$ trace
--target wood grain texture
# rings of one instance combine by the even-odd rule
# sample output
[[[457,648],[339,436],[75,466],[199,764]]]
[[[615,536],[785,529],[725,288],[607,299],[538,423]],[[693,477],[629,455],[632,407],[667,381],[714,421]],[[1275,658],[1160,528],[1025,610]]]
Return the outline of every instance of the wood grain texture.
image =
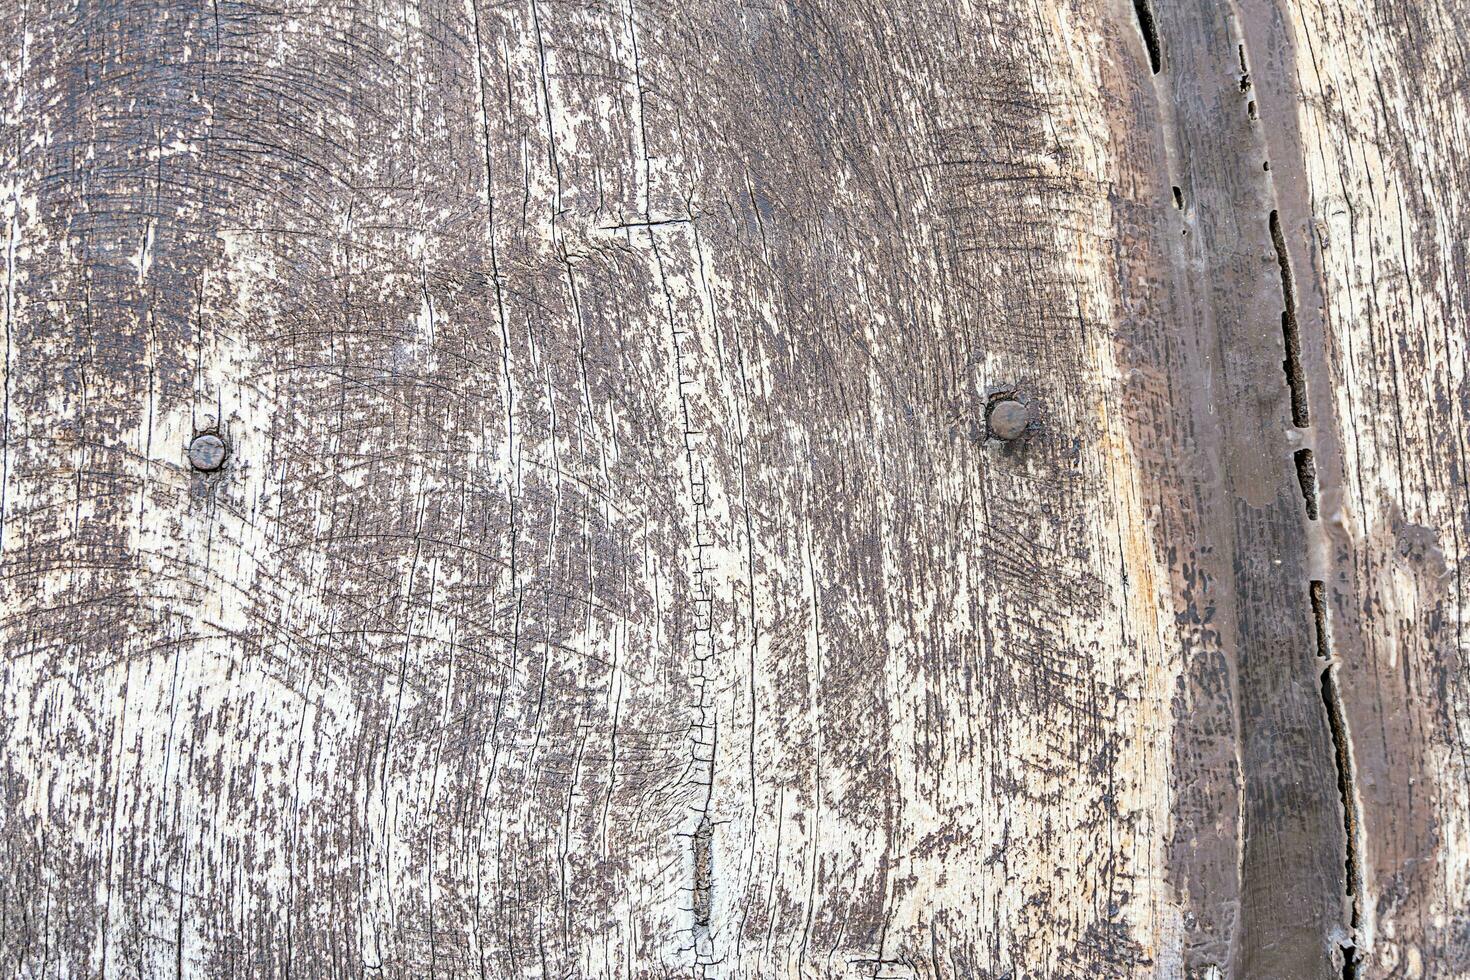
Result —
[[[0,973],[14,976],[804,978],[1335,977],[1470,975],[1463,670],[1465,260],[1459,199],[1403,189],[1427,143],[1440,181],[1455,185],[1465,118],[1450,11],[1415,2],[1421,25],[1311,3],[1159,6],[1097,0],[781,4],[330,0],[312,5],[0,1],[5,283],[4,429],[0,481]],[[1422,67],[1424,104],[1376,84],[1360,36],[1384,65],[1415,66],[1414,31],[1445,47]],[[995,397],[1020,398],[1033,420],[1020,441],[987,439],[984,414]],[[191,470],[186,448],[200,432],[217,432],[231,451],[219,473]]]
[[[1308,150],[1304,197],[1311,214],[1295,228],[1312,308],[1320,307],[1322,383],[1312,399],[1340,423],[1317,447],[1318,466],[1333,477],[1324,488],[1324,519],[1336,525],[1322,564],[1331,591],[1333,642],[1356,770],[1352,802],[1359,819],[1353,859],[1361,977],[1461,977],[1470,975],[1470,696],[1465,667],[1470,600],[1465,591],[1470,523],[1466,466],[1470,311],[1467,307],[1467,140],[1470,122],[1464,37],[1470,14],[1461,4],[1428,3],[1400,6],[1299,3],[1289,10],[1289,27],[1300,39],[1291,69],[1299,93],[1297,122]]]

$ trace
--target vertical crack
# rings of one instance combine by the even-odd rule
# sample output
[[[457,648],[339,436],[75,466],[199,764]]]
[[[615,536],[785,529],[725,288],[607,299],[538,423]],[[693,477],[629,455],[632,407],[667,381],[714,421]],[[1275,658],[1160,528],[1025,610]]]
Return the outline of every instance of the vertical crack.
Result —
[[[1308,447],[1295,451],[1294,458],[1296,471],[1309,520],[1319,520],[1319,504],[1315,464],[1312,450]]]
[[[1325,584],[1319,580],[1312,580],[1309,584],[1309,593],[1315,628],[1317,657],[1325,661],[1331,657],[1331,649],[1325,600]]]
[[[1356,776],[1351,751],[1345,711],[1339,687],[1338,664],[1332,662],[1324,581],[1311,579],[1309,587],[1317,657],[1326,663],[1321,672],[1321,694],[1330,736],[1343,817],[1345,890],[1349,909],[1350,939],[1342,944],[1343,980],[1354,980],[1358,977],[1356,941],[1361,915],[1362,882],[1358,838],[1361,814],[1357,804]],[[1282,329],[1285,352],[1283,367],[1289,389],[1293,422],[1298,429],[1310,426],[1297,320],[1293,277],[1278,210],[1269,212],[1270,233],[1278,261],[1283,298]],[[1294,451],[1294,464],[1309,521],[1318,521],[1320,514],[1318,480],[1313,450],[1307,447]]]
[[[1148,0],[1134,0],[1134,9],[1149,58],[1152,73],[1157,74],[1161,71],[1162,63],[1162,52],[1157,28],[1152,10]]]
[[[706,814],[701,819],[693,838],[694,860],[693,908],[696,926],[701,929],[707,929],[711,921],[712,899],[713,824]]]
[[[1333,744],[1337,771],[1337,781],[1343,809],[1345,836],[1344,866],[1352,940],[1343,944],[1343,980],[1355,980],[1358,974],[1355,942],[1361,916],[1362,875],[1357,835],[1361,816],[1357,801],[1356,776],[1350,747],[1349,736],[1337,675],[1338,665],[1330,664],[1322,670],[1322,697]]]
[[[1312,580],[1309,584],[1317,657],[1326,663],[1321,672],[1321,695],[1331,741],[1343,819],[1345,892],[1349,910],[1349,939],[1342,943],[1343,980],[1355,980],[1358,976],[1356,941],[1360,925],[1363,888],[1359,840],[1361,812],[1357,802],[1356,777],[1345,710],[1339,684],[1339,664],[1334,663],[1328,624],[1324,581]],[[1283,300],[1281,320],[1285,356],[1283,366],[1290,395],[1292,422],[1298,428],[1309,428],[1310,418],[1301,354],[1294,279],[1278,209],[1269,212],[1269,231],[1278,262]],[[1295,469],[1309,520],[1318,521],[1320,513],[1318,479],[1313,450],[1303,447],[1294,452]],[[1242,91],[1249,89],[1249,77],[1242,48]],[[1257,118],[1254,100],[1248,106],[1252,119]]]
[[[1282,330],[1285,352],[1283,366],[1290,392],[1293,424],[1300,429],[1310,425],[1308,404],[1301,362],[1301,354],[1293,276],[1278,211],[1272,210],[1269,217],[1270,232],[1276,253],[1280,274],[1283,297]]]

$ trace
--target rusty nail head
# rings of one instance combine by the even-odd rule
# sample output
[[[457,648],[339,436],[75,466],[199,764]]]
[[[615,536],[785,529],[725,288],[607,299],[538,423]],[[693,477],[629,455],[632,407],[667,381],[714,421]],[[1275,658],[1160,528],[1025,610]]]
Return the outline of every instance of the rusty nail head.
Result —
[[[1029,413],[1025,405],[1013,399],[1003,399],[993,403],[987,415],[988,432],[995,438],[1006,441],[1015,440],[1025,432],[1029,422]]]
[[[188,449],[189,462],[195,469],[204,472],[212,472],[220,468],[227,456],[227,448],[224,442],[218,435],[207,433],[195,437]]]

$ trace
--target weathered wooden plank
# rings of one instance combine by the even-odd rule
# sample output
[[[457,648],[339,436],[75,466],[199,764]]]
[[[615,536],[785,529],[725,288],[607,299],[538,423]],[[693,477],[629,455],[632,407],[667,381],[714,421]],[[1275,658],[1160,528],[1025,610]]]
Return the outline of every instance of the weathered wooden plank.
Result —
[[[1260,77],[1278,74],[1292,44],[1270,5],[1159,5],[1149,15],[1161,56],[1143,121],[1157,133],[1169,187],[1153,186],[1153,198],[1174,197],[1173,240],[1148,257],[1165,298],[1124,325],[1134,335],[1155,335],[1139,364],[1164,369],[1164,414],[1178,428],[1157,434],[1154,413],[1138,412],[1137,442],[1156,445],[1169,462],[1155,477],[1175,587],[1184,615],[1185,666],[1176,723],[1176,801],[1170,875],[1188,894],[1191,926],[1183,953],[1188,969],[1247,977],[1338,977],[1351,939],[1345,919],[1344,822],[1330,721],[1324,706],[1310,585],[1320,540],[1299,477],[1295,451],[1331,418],[1311,417],[1306,401],[1310,370],[1300,354],[1300,324],[1278,242],[1282,196],[1301,178],[1302,156],[1293,128],[1275,122],[1294,105],[1277,85],[1264,97]]]
[[[1467,339],[1465,224],[1467,163],[1463,148],[1470,123],[1465,97],[1464,5],[1429,3],[1405,6],[1297,4],[1290,7],[1289,28],[1299,39],[1292,69],[1307,166],[1298,215],[1293,241],[1303,301],[1325,371],[1312,400],[1340,422],[1314,445],[1317,469],[1333,476],[1322,488],[1322,519],[1330,530],[1320,566],[1332,629],[1332,696],[1338,698],[1350,747],[1346,789],[1354,823],[1349,860],[1362,976],[1470,976],[1470,770],[1467,766],[1466,624],[1470,611],[1463,583],[1470,527],[1466,485]]]
[[[1413,60],[1377,13],[1311,6],[1067,4],[410,3],[33,5],[5,0],[6,342],[3,440],[0,963],[17,975],[776,977],[1309,977],[1357,975],[1464,975],[1464,680],[1459,666],[1464,468],[1434,432],[1463,432],[1464,319],[1457,197],[1404,209],[1380,180],[1426,139],[1452,185],[1463,113],[1448,68],[1426,69],[1433,112],[1375,93],[1359,33],[1386,64]],[[985,412],[995,397],[1019,398],[1032,422],[1019,441],[987,439]],[[230,447],[219,472],[190,468],[190,440],[210,431]],[[1390,393],[1418,388],[1425,399],[1382,426]]]

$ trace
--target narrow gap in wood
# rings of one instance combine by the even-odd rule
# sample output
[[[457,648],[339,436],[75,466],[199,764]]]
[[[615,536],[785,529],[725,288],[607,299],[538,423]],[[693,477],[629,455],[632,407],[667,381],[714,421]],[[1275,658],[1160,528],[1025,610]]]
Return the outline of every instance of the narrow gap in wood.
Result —
[[[707,928],[711,920],[712,898],[712,860],[713,824],[707,815],[701,819],[693,837],[694,859],[694,878],[693,901],[695,922],[698,927]]]
[[[1337,678],[1337,666],[1330,664],[1322,670],[1322,697],[1333,744],[1343,813],[1345,844],[1344,866],[1352,932],[1355,941],[1360,921],[1361,869],[1356,834],[1360,815],[1356,805],[1355,771],[1350,751],[1344,711]],[[1346,980],[1355,980],[1358,976],[1355,942],[1349,942],[1342,946],[1344,959],[1342,977]]]
[[[1286,356],[1283,365],[1290,391],[1293,424],[1300,429],[1310,425],[1308,403],[1301,363],[1301,356],[1292,270],[1280,223],[1279,211],[1271,210],[1269,220],[1270,232],[1277,256],[1282,286],[1284,309],[1282,316],[1282,330]]]
[[[1184,199],[1182,191],[1179,186],[1172,186],[1172,193],[1176,209],[1184,210]]]
[[[1246,58],[1244,44],[1239,44],[1238,49],[1238,54],[1240,70],[1239,79],[1239,87],[1242,94],[1249,92],[1252,86],[1252,82]],[[1259,120],[1259,115],[1257,103],[1253,98],[1247,101],[1248,117],[1252,120]]]
[[[1328,620],[1326,612],[1324,581],[1312,580],[1309,584],[1309,593],[1316,634],[1316,646],[1318,657],[1324,660],[1329,659],[1331,654],[1328,630]]]
[[[1134,9],[1149,57],[1152,73],[1157,74],[1161,71],[1162,61],[1161,47],[1155,20],[1148,0],[1134,0]]]
[[[1361,856],[1358,840],[1362,816],[1357,804],[1356,775],[1347,726],[1346,714],[1339,687],[1338,664],[1334,663],[1324,580],[1311,579],[1308,588],[1313,620],[1316,652],[1321,667],[1321,695],[1329,731],[1340,799],[1344,836],[1343,864],[1350,925],[1349,939],[1340,942],[1343,980],[1359,980],[1356,944],[1362,898]],[[1278,209],[1269,212],[1269,230],[1278,263],[1283,301],[1281,319],[1284,350],[1283,370],[1288,384],[1293,425],[1300,430],[1310,427],[1309,406],[1303,369],[1293,274]],[[1308,518],[1317,522],[1320,512],[1318,482],[1312,449],[1303,447],[1294,452],[1294,463]],[[1240,92],[1247,96],[1247,114],[1252,122],[1261,118],[1257,100],[1249,97],[1252,85],[1244,44],[1238,45]],[[1268,159],[1262,163],[1262,171],[1270,173],[1271,167]]]
[[[1312,450],[1307,447],[1295,452],[1294,456],[1297,475],[1309,519],[1316,521],[1319,517],[1319,507],[1315,465]]]

